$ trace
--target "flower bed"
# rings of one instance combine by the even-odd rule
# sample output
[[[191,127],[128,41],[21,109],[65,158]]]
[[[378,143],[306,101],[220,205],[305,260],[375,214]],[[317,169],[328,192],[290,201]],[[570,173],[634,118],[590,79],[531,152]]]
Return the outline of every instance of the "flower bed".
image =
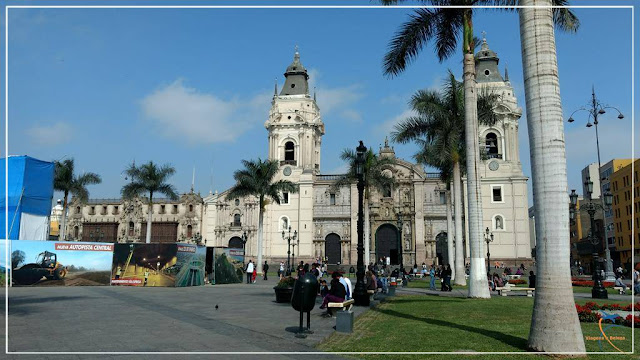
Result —
[[[580,322],[598,322],[602,317],[600,313],[594,310],[626,311],[632,311],[632,305],[621,306],[620,304],[607,304],[599,305],[593,302],[588,302],[583,306],[576,304],[576,310],[577,310]],[[631,327],[633,322],[635,328],[640,326],[640,316],[633,317],[630,313],[625,318],[619,317],[615,318],[615,324]],[[640,302],[633,305],[635,311],[640,311]],[[604,323],[613,323],[613,321],[605,318]]]
[[[512,279],[508,280],[509,283],[514,285],[525,284],[527,283],[527,281],[522,279]]]
[[[574,286],[578,286],[593,287],[593,281],[587,280],[572,280],[572,285]],[[603,286],[606,288],[613,288],[614,286],[614,282],[607,281],[603,281]]]

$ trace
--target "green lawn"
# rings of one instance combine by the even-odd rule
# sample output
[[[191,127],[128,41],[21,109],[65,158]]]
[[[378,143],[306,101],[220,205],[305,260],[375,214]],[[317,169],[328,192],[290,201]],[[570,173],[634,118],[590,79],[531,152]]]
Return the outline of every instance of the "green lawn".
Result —
[[[356,320],[353,334],[335,333],[317,347],[324,351],[392,351],[469,351],[485,352],[490,351],[519,352],[526,351],[527,340],[533,303],[533,298],[523,297],[495,297],[489,300],[484,300],[418,295],[395,297],[362,315]],[[624,336],[626,340],[620,340],[613,343],[621,349],[631,350],[631,327],[609,329],[606,335]],[[481,356],[464,356],[471,359],[528,359],[545,357],[526,355],[485,355]],[[601,350],[596,340],[586,340],[587,351],[615,351],[608,343],[604,342]],[[600,332],[596,323],[583,323],[582,327],[584,336],[597,336]],[[369,359],[383,358],[382,355],[357,355]],[[408,358],[416,359],[412,355],[401,356],[393,355],[393,359]],[[437,355],[423,355],[419,358],[443,358]],[[608,355],[594,355],[589,358],[606,358]],[[632,358],[629,356],[617,356],[615,358]]]

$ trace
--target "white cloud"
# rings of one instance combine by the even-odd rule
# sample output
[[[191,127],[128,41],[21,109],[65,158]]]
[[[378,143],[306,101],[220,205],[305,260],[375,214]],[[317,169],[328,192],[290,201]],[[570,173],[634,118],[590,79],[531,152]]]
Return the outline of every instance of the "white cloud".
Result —
[[[402,113],[380,124],[373,129],[376,135],[384,136],[388,136],[393,131],[396,124],[405,119],[416,114],[412,109],[405,109]]]
[[[26,132],[33,142],[42,145],[47,145],[52,146],[61,144],[67,142],[73,134],[73,129],[67,122],[56,122],[58,123],[43,125],[37,125],[27,129]]]
[[[355,122],[362,122],[362,113],[353,107],[358,101],[364,97],[361,84],[356,84],[340,87],[328,87],[320,82],[321,74],[317,69],[309,69],[309,84],[310,92],[317,94],[317,100],[323,115],[330,115],[339,114],[341,120],[345,120]]]
[[[264,117],[270,96],[264,93],[243,101],[239,99],[224,100],[212,95],[185,86],[182,79],[178,79],[169,85],[161,88],[146,97],[140,102],[145,118],[164,136],[172,138],[182,138],[195,143],[205,143],[228,142],[233,141],[252,126],[259,114]]]

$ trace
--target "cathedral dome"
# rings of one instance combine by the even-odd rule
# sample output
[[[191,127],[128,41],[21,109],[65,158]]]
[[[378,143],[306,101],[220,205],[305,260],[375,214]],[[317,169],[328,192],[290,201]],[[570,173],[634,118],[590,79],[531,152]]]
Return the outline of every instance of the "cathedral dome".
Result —
[[[286,79],[280,95],[308,95],[308,79],[309,77],[306,69],[300,61],[300,55],[296,48],[293,62],[288,66],[284,75]]]

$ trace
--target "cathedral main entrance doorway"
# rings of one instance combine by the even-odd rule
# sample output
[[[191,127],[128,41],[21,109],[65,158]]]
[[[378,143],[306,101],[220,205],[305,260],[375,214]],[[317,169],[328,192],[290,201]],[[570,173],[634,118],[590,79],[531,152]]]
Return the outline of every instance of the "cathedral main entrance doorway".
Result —
[[[388,224],[383,224],[376,230],[376,259],[389,257],[391,265],[399,265],[399,234],[398,230],[394,225]]]
[[[229,240],[228,247],[230,248],[243,249],[243,242],[241,238],[236,236],[234,236]]]
[[[340,236],[334,233],[326,235],[325,242],[325,255],[328,259],[328,264],[337,264],[341,262],[341,251]]]
[[[446,232],[440,232],[436,237],[436,256],[438,260],[438,265],[443,265],[448,263],[448,249],[447,238],[448,236]]]

